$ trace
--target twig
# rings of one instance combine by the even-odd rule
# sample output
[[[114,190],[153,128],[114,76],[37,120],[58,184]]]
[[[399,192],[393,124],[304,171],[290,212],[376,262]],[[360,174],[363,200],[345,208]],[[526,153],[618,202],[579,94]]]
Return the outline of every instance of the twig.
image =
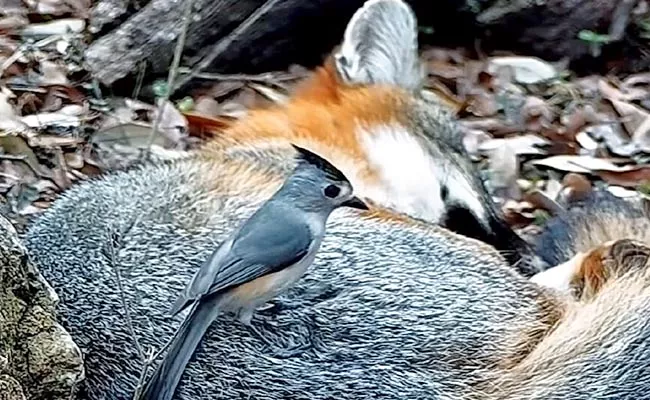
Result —
[[[625,31],[628,25],[633,8],[637,5],[637,0],[621,0],[616,7],[613,13],[612,21],[609,30],[608,34],[610,42],[614,42],[623,39]]]
[[[194,73],[194,78],[221,81],[246,81],[264,83],[273,83],[292,80],[301,78],[303,76],[287,73],[276,73],[270,72],[258,74],[231,74],[209,73],[198,73]],[[192,70],[188,68],[179,68],[179,74],[185,75],[192,73]]]
[[[183,23],[180,34],[178,39],[173,58],[168,75],[167,84],[167,89],[160,101],[158,113],[151,132],[147,145],[143,154],[143,158],[148,158],[150,153],[150,149],[153,144],[161,120],[164,113],[165,107],[172,92],[172,88],[177,75],[181,57],[184,46],[191,17],[191,13],[194,1],[195,0],[185,0],[185,8],[183,14]]]
[[[194,69],[191,73],[180,79],[171,91],[173,93],[181,89],[191,81],[194,77],[212,64],[214,60],[222,54],[230,45],[253,25],[257,20],[268,12],[279,0],[267,0],[261,7],[257,9],[238,26],[227,36],[215,44],[209,55],[204,58]]]
[[[144,352],[139,342],[133,325],[129,307],[128,306],[124,289],[119,268],[119,263],[117,260],[114,243],[114,235],[109,234],[108,243],[109,241],[109,260],[111,267],[115,270],[117,283],[123,308],[124,308],[127,325],[129,332],[133,338],[139,356],[143,363],[146,361]]]

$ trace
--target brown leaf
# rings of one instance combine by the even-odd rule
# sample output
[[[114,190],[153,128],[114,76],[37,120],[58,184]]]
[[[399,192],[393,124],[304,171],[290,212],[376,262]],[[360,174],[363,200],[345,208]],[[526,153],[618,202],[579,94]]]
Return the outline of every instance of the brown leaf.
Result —
[[[428,74],[430,75],[449,80],[454,80],[465,76],[465,70],[461,67],[457,65],[453,65],[446,61],[433,60],[426,63]]]
[[[635,187],[643,183],[650,181],[650,165],[645,165],[641,166],[638,166],[628,170],[620,171],[594,170],[594,172],[602,179],[611,185],[616,185],[626,187]]]
[[[469,95],[466,110],[478,117],[489,117],[493,116],[497,114],[499,110],[499,106],[493,95],[484,90],[476,90],[475,93]]]
[[[649,112],[639,107],[624,101],[616,100],[610,100],[617,113],[618,113],[625,128],[628,134],[632,136],[637,130],[650,116]]]
[[[69,137],[63,137],[51,135],[37,135],[28,139],[28,142],[31,147],[42,147],[47,148],[62,147],[66,147],[75,146],[84,142],[81,138]]]

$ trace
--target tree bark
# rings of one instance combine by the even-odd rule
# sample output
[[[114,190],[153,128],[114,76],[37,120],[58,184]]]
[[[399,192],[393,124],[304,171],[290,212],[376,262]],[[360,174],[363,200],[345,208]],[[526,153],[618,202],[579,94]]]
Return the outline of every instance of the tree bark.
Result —
[[[193,18],[188,29],[182,66],[193,68],[213,56],[206,72],[235,73],[251,73],[288,68],[289,64],[316,65],[340,41],[345,27],[353,13],[363,4],[365,0],[281,0],[248,28],[233,36],[239,25],[265,4],[266,0],[152,0],[116,28],[95,40],[87,50],[86,57],[91,71],[102,84],[111,85],[121,79],[138,73],[143,62],[147,64],[146,77],[163,76],[167,71],[182,24],[183,1],[193,1]],[[647,40],[638,40],[637,29],[632,23],[630,0],[437,0],[410,0],[421,26],[433,27],[433,34],[423,34],[420,42],[439,45],[476,47],[477,40],[486,49],[514,50],[522,54],[537,56],[553,61],[567,58],[576,64],[593,68],[611,65],[612,61],[625,60],[625,69],[637,70],[648,67]],[[603,45],[597,58],[593,56],[593,46],[578,37],[581,30],[589,30],[606,35],[613,25],[613,43]],[[100,4],[122,5],[122,0],[102,0]],[[215,49],[225,41],[227,45],[221,46],[215,58]],[[107,22],[96,22],[100,27]],[[621,20],[624,27],[620,36]],[[620,18],[621,13],[629,18]]]

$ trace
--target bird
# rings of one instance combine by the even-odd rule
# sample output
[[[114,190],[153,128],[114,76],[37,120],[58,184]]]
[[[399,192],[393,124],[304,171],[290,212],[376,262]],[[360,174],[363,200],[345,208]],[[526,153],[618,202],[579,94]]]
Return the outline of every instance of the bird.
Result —
[[[255,310],[286,290],[302,277],[314,260],[325,233],[327,220],[333,211],[342,207],[364,210],[369,210],[368,204],[355,195],[351,183],[341,171],[322,157],[302,147],[290,144],[296,151],[295,166],[278,190],[222,242],[197,271],[171,307],[171,318],[191,306],[190,311],[175,334],[165,356],[154,372],[139,398],[149,400],[168,400],[172,398],[186,366],[206,331],[220,312],[230,311],[242,323],[263,339],[262,335],[255,330],[251,322]]]

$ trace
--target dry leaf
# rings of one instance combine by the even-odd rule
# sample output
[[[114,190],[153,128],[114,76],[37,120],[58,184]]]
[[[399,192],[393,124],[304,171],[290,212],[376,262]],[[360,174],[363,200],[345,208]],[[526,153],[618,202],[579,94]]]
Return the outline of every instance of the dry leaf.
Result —
[[[576,135],[576,140],[581,147],[591,153],[597,149],[599,145],[597,141],[592,138],[587,131],[582,131]]]
[[[535,84],[540,83],[554,79],[558,74],[554,67],[548,63],[538,58],[530,57],[509,56],[507,57],[494,57],[489,60],[487,71],[492,74],[495,75],[499,69],[505,67],[510,68],[513,73],[513,77],[516,82],[526,84]]]
[[[477,90],[468,96],[467,105],[466,109],[474,115],[480,117],[488,117],[496,115],[498,112],[500,107],[493,95],[485,90]]]
[[[172,102],[166,100],[163,104],[162,99],[159,102],[158,107],[153,113],[151,120],[155,122],[158,118],[159,113],[162,109],[162,114],[157,128],[169,142],[167,146],[175,147],[181,144],[183,140],[187,137],[188,127],[187,121],[183,114],[179,111]]]
[[[531,161],[531,165],[542,166],[562,171],[581,173],[591,173],[597,171],[604,171],[621,172],[633,170],[636,167],[630,166],[618,166],[606,159],[589,156],[579,155],[557,155],[543,159]]]
[[[517,180],[519,173],[519,165],[515,151],[510,146],[508,142],[504,141],[498,146],[489,150],[490,184],[493,188],[499,197],[510,199],[518,199],[520,195]]]
[[[206,96],[200,96],[196,101],[194,109],[194,113],[208,117],[213,117],[219,115],[220,107],[219,102],[212,97]]]
[[[21,32],[22,35],[29,36],[40,36],[63,35],[70,32],[77,33],[83,32],[85,25],[85,21],[81,19],[69,18],[71,19],[60,19],[49,22],[31,24],[25,27]]]
[[[503,138],[489,139],[482,142],[482,143],[478,148],[479,152],[484,153],[489,152],[495,149],[500,148],[506,145],[509,150],[513,152],[514,155],[542,155],[547,154],[545,150],[540,147],[550,145],[549,141],[535,134],[528,134],[526,135]]]
[[[274,103],[279,104],[285,104],[288,100],[288,96],[280,92],[279,91],[268,86],[263,85],[254,83],[250,83],[249,86],[255,90]]]
[[[639,197],[639,194],[640,195],[638,191],[634,190],[627,189],[623,187],[614,185],[610,185],[607,187],[607,191],[608,191],[615,196],[621,198],[632,198]]]
[[[74,115],[69,115],[63,112],[56,112],[52,113],[42,113],[25,116],[20,118],[21,122],[29,127],[37,129],[53,126],[64,128],[76,128],[81,125],[81,121],[79,117]]]
[[[42,76],[40,80],[41,84],[46,85],[68,85],[69,83],[65,69],[65,66],[60,65],[54,62],[48,61],[41,61],[40,67],[42,72]]]
[[[481,130],[471,129],[465,129],[463,137],[463,144],[470,157],[477,159],[480,155],[479,148],[481,144],[488,140],[492,139],[490,135],[485,132]]]
[[[642,166],[638,166],[622,171],[611,171],[603,170],[595,171],[599,177],[611,185],[616,185],[626,187],[635,187],[646,182],[650,181],[650,166],[646,165]]]
[[[616,100],[610,100],[614,108],[621,118],[621,120],[628,134],[632,136],[635,132],[650,116],[649,112],[641,108],[627,102]]]

